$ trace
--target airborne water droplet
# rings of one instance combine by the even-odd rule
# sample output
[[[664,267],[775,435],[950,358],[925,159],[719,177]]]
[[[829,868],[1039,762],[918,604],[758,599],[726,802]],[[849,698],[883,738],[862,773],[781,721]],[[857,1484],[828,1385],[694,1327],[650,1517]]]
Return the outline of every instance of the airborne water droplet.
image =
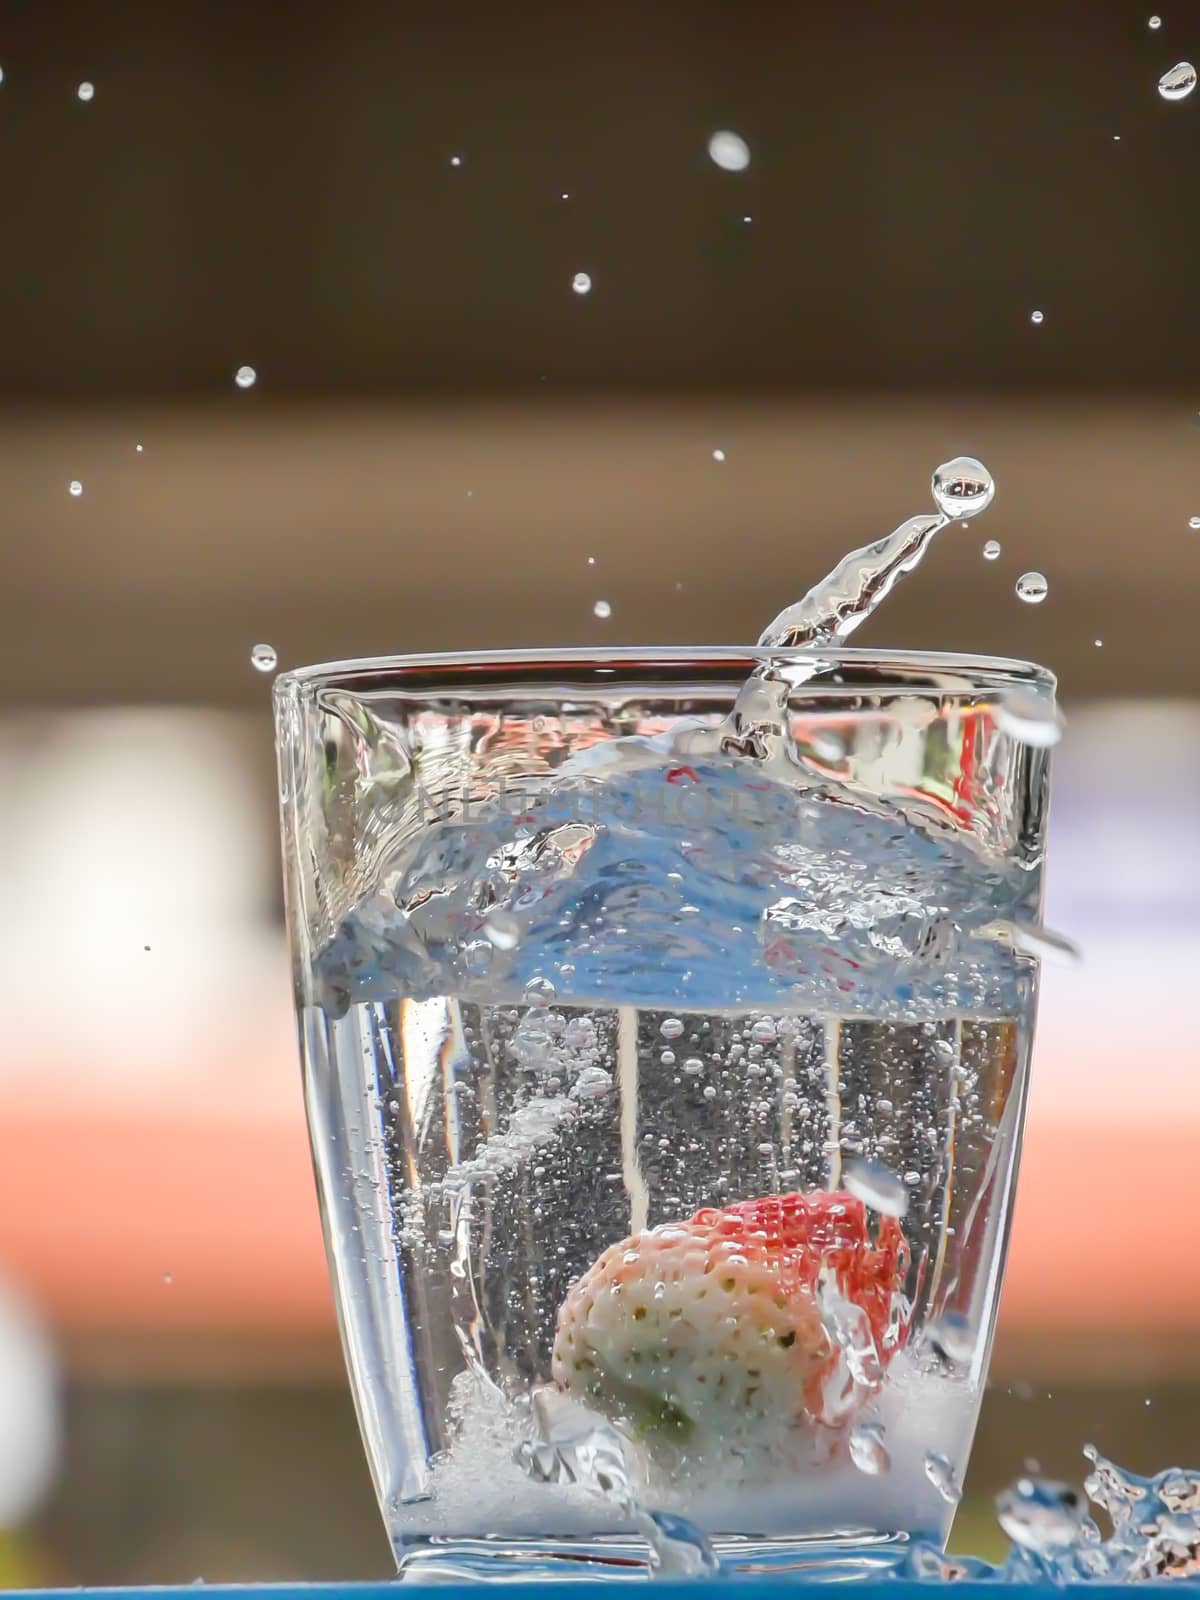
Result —
[[[954,521],[975,516],[985,510],[994,497],[995,487],[991,474],[981,462],[974,458],[962,456],[940,465],[932,474],[931,487],[933,499],[942,513]]]
[[[86,80],[79,83],[76,93],[79,100],[85,103],[90,102],[94,97],[95,90],[93,84]]]
[[[248,365],[242,365],[235,371],[235,384],[242,390],[248,389],[256,384],[257,376],[256,369]]]
[[[1179,101],[1189,96],[1196,87],[1197,75],[1195,67],[1189,61],[1181,61],[1164,73],[1158,82],[1158,90],[1161,97],[1168,101]]]
[[[712,459],[719,463],[724,462],[726,458],[725,452],[722,448],[717,448],[712,451]]]
[[[602,599],[598,599],[594,604],[592,609],[595,616],[600,620],[608,619],[611,615],[612,608],[609,601]]]
[[[1200,516],[1193,516],[1189,518],[1188,523],[1189,528],[1193,530],[1200,530]]]
[[[1041,604],[1047,596],[1049,585],[1044,575],[1036,571],[1030,571],[1021,575],[1016,582],[1015,591],[1018,598],[1028,604]]]
[[[1039,309],[1035,309],[1031,314],[1031,322],[1035,325],[1041,325],[1044,321],[1044,313]]]
[[[1156,31],[1162,27],[1162,20],[1160,16],[1156,15],[1151,15],[1148,20],[1147,24],[1150,30]]]
[[[1002,547],[999,541],[993,539],[985,542],[982,548],[982,554],[984,559],[988,561],[993,561],[999,558],[1002,551]]]
[[[590,275],[584,272],[577,272],[572,279],[572,289],[579,296],[587,295],[591,290],[592,282]]]
[[[253,666],[257,671],[264,673],[273,671],[277,665],[277,653],[274,647],[267,643],[258,643],[253,646],[250,655],[250,659]]]
[[[71,480],[68,486],[69,494],[73,497],[78,497],[82,495],[83,491],[83,483],[79,480]]]
[[[734,172],[743,171],[749,166],[751,157],[749,146],[743,137],[731,130],[718,130],[711,137],[708,143],[708,153],[712,161],[723,170]]]

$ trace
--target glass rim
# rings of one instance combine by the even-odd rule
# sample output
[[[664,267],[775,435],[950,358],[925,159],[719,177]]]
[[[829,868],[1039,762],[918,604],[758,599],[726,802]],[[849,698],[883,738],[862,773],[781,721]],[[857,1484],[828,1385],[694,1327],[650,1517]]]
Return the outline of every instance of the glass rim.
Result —
[[[524,681],[531,691],[545,690],[555,678],[566,679],[574,672],[592,674],[600,685],[632,681],[654,669],[703,670],[709,681],[720,681],[719,669],[726,668],[731,683],[765,662],[784,668],[820,662],[828,670],[795,684],[795,694],[910,686],[937,687],[950,694],[1026,687],[1055,693],[1058,681],[1051,669],[1022,659],[948,652],[883,649],[850,646],[770,648],[759,646],[656,645],[644,646],[530,648],[401,654],[332,661],[291,668],[275,677],[274,694],[279,701],[305,689],[339,688],[352,693],[415,693],[427,698],[443,692],[518,686]],[[530,669],[549,676],[531,682]]]

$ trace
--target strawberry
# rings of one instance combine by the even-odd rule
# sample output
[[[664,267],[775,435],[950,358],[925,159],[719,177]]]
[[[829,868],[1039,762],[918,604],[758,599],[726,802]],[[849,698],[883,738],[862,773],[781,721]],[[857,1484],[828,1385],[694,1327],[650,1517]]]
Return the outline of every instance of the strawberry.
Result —
[[[560,1390],[628,1426],[648,1444],[745,1452],[758,1444],[777,1445],[790,1435],[845,1427],[882,1383],[883,1372],[903,1337],[901,1288],[908,1261],[908,1247],[896,1218],[884,1217],[872,1242],[862,1201],[846,1193],[814,1191],[699,1210],[688,1222],[664,1224],[613,1244],[573,1286],[558,1313],[552,1371]]]

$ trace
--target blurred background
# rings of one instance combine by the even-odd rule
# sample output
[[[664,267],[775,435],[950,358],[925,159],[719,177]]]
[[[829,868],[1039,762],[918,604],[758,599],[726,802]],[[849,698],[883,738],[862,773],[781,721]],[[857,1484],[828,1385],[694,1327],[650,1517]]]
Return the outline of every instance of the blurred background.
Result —
[[[0,1582],[88,1583],[379,1576],[390,1571],[342,1372],[306,1151],[278,886],[269,693],[250,648],[270,642],[283,665],[376,652],[581,643],[745,642],[845,552],[928,506],[929,469],[960,451],[981,455],[999,484],[986,520],[952,531],[855,642],[1030,656],[1057,670],[1070,727],[1057,758],[1049,921],[1083,944],[1085,964],[1048,973],[1015,1238],[990,1389],[954,1546],[996,1555],[989,1497],[1028,1462],[1078,1481],[1085,1439],[1137,1470],[1198,1464],[1200,1291],[1189,1234],[1200,1198],[1197,1032],[1183,1013],[1200,961],[1200,322],[1196,293],[1200,100],[1163,101],[1158,76],[1200,49],[1195,7],[1090,1],[612,0],[601,8],[294,1],[284,9],[109,0],[8,8],[0,26],[0,301],[7,309],[0,360],[0,1000]],[[723,171],[707,152],[721,128],[748,142],[749,166]],[[1013,585],[1030,568],[1049,579],[1045,604],[1021,604]]]

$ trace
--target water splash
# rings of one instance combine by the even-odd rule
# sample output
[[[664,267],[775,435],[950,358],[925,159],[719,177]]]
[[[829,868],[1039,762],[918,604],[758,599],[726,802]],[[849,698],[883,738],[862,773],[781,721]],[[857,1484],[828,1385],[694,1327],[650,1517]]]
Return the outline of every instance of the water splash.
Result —
[[[939,512],[911,517],[885,538],[849,554],[799,601],[784,609],[760,636],[760,647],[779,648],[842,642],[875,611],[901,578],[920,563],[934,536],[951,521],[964,521],[984,511],[994,496],[995,483],[986,468],[974,458],[960,457],[935,469],[930,488]]]

